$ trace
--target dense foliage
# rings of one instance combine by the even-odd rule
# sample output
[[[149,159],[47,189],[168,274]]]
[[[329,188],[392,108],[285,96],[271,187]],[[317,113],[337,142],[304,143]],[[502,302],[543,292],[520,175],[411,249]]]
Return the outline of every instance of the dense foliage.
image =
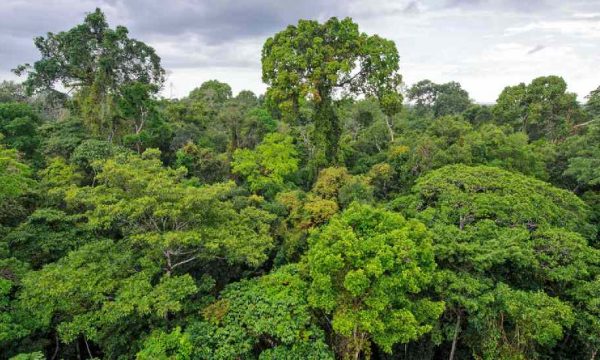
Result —
[[[23,84],[5,81],[0,84],[0,359],[79,358],[154,359],[594,359],[600,349],[600,87],[580,103],[562,78],[552,75],[504,88],[494,105],[475,104],[458,82],[439,84],[425,79],[401,91],[399,56],[394,42],[361,32],[350,18],[321,22],[302,20],[267,39],[262,52],[263,79],[269,87],[264,97],[245,90],[235,95],[228,84],[211,79],[178,100],[158,97],[165,73],[153,48],[129,36],[126,27],[111,28],[99,9],[73,29],[34,39],[42,57],[32,65],[18,66],[16,71],[27,76]]]

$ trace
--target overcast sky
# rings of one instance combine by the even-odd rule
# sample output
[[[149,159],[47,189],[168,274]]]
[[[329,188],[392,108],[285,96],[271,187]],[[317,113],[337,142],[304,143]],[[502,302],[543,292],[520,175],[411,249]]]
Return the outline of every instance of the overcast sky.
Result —
[[[600,84],[600,0],[399,0],[395,1],[349,0],[342,1],[324,0],[106,0],[0,0],[0,79],[18,79],[9,71],[20,63],[36,61],[38,55],[32,41],[34,36],[68,29],[81,22],[86,13],[99,6],[106,14],[111,26],[124,25],[129,28],[132,36],[153,46],[161,57],[169,76],[164,91],[165,96],[183,96],[204,81],[214,79],[230,83],[235,93],[245,88],[261,94],[266,86],[261,82],[260,51],[265,39],[289,24],[296,23],[299,18],[324,20],[332,16],[352,17],[366,34],[377,34],[395,41],[401,57],[400,66],[405,83],[409,85],[426,78],[436,82],[457,81],[479,102],[493,102],[505,86],[529,81],[538,76],[552,74],[564,76],[570,90],[577,93],[581,99]]]

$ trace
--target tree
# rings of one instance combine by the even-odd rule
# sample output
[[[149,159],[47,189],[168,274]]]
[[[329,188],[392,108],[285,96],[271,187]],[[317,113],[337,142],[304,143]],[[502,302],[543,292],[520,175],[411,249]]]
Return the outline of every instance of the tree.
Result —
[[[195,101],[201,101],[206,107],[208,111],[208,116],[213,119],[225,103],[232,98],[232,91],[230,86],[217,80],[210,80],[201,84],[201,86],[192,90],[188,95],[188,99]]]
[[[298,113],[300,104],[309,98],[315,107],[313,138],[319,152],[315,160],[318,167],[330,164],[336,160],[341,127],[333,106],[335,91],[341,91],[350,94],[362,93],[376,96],[380,99],[386,98],[387,109],[393,109],[402,100],[397,90],[401,80],[398,70],[399,57],[394,43],[376,35],[370,36],[359,32],[358,26],[349,18],[339,20],[335,17],[322,24],[315,21],[300,20],[296,26],[291,25],[266,41],[262,51],[262,65],[263,81],[268,84],[267,97],[276,104],[281,111],[291,117]]]
[[[430,112],[434,117],[438,117],[448,115],[455,115],[464,112],[472,103],[466,90],[462,89],[461,85],[456,82],[450,82],[442,84],[436,84],[429,80],[422,80],[411,87],[408,91],[407,96],[409,100],[414,101],[417,110],[423,114]]]
[[[14,149],[6,149],[0,144],[0,239],[3,237],[9,228],[15,226],[26,217],[30,210],[28,198],[35,192],[37,184],[32,177],[33,175],[32,169],[24,163],[18,154]]]
[[[40,139],[37,133],[37,127],[40,123],[40,119],[32,108],[28,104],[12,102],[14,103],[8,103],[0,104],[0,133],[4,134],[3,143],[23,153],[29,158],[33,156],[40,144]]]
[[[0,103],[15,102],[24,102],[28,99],[23,88],[22,84],[20,84],[10,81],[3,80],[0,84]]]
[[[544,180],[550,179],[549,170],[553,169],[546,165],[556,159],[556,145],[544,140],[530,142],[527,135],[522,132],[515,132],[505,127],[500,127],[492,123],[481,124],[475,128],[460,116],[444,116],[431,120],[425,129],[407,129],[397,139],[394,146],[390,147],[386,154],[388,158],[382,158],[393,167],[397,175],[397,185],[410,187],[417,178],[431,170],[452,164],[478,165],[480,164],[497,167],[535,177]]]
[[[59,156],[68,159],[74,150],[82,141],[86,140],[89,136],[81,119],[77,118],[68,118],[66,119],[42,124],[37,130],[41,138],[41,149],[46,157],[52,157]]]
[[[40,269],[42,265],[56,261],[72,250],[90,241],[92,237],[81,225],[84,220],[81,215],[69,215],[59,210],[49,208],[37,210],[2,240],[7,243],[11,256],[28,263],[35,269]]]
[[[584,236],[594,237],[594,230],[587,222],[589,211],[585,204],[573,194],[532,178],[491,167],[479,166],[451,165],[432,171],[418,179],[411,196],[398,198],[395,207],[424,221],[432,229],[436,261],[440,268],[436,281],[437,291],[448,304],[441,325],[451,342],[451,354],[469,352],[490,358],[509,357],[535,357],[534,353],[548,351],[574,323],[574,318],[588,313],[573,296],[572,289],[594,279],[598,270],[596,263],[597,251],[589,246]]]
[[[586,97],[587,101],[585,105],[585,108],[590,115],[594,118],[600,116],[600,85],[599,87],[592,91]]]
[[[338,110],[338,114],[343,121],[343,132],[340,142],[339,159],[353,172],[358,172],[362,173],[375,163],[378,162],[383,154],[396,139],[396,117],[385,113],[381,103],[375,97],[370,97],[342,106]]]
[[[76,92],[80,110],[93,131],[98,134],[107,135],[110,140],[116,131],[114,116],[117,100],[124,85],[139,83],[152,86],[154,92],[162,86],[165,73],[153,48],[140,41],[129,38],[127,28],[118,25],[115,29],[110,29],[100,8],[86,16],[83,23],[60,33],[48,33],[46,37],[37,37],[34,42],[42,57],[32,65],[27,64],[18,66],[14,71],[19,75],[27,74],[24,85],[28,94],[43,92],[49,93],[58,98],[66,100],[69,93]],[[61,92],[64,88],[68,93]]]
[[[306,297],[307,285],[302,279],[297,265],[288,265],[261,277],[230,284],[221,294],[221,298],[202,310],[204,320],[190,324],[185,333],[193,347],[194,358],[205,359],[217,359],[250,358],[254,355],[261,359],[333,359],[331,352],[325,343],[324,334],[315,324]]]
[[[276,120],[272,118],[271,114],[264,108],[257,107],[248,111],[241,126],[240,133],[241,137],[240,142],[240,146],[247,148],[254,148],[270,133],[277,131],[277,124]]]
[[[600,124],[595,123],[589,125],[584,133],[580,135],[569,138],[564,146],[568,154],[568,165],[563,175],[573,176],[581,188],[592,188],[600,185],[600,147],[598,147],[598,141],[600,141]]]
[[[536,140],[542,138],[553,140],[563,139],[574,127],[585,119],[582,110],[577,102],[576,94],[567,92],[567,85],[561,77],[555,76],[537,77],[529,84],[520,83],[519,85],[506,87],[499,96],[493,109],[493,113],[498,123],[510,125],[516,130],[523,131],[527,133],[531,140]]]
[[[158,157],[161,153],[151,148],[139,156],[129,154],[95,163],[100,170],[96,176],[93,185],[72,190],[68,193],[67,202],[72,206],[85,207],[90,227],[105,234],[126,238],[132,245],[141,247],[148,259],[159,264],[169,276],[183,267],[194,267],[194,262],[204,263],[224,257],[229,264],[245,264],[256,267],[266,260],[266,252],[273,246],[269,232],[272,215],[254,206],[249,206],[239,209],[230,201],[225,200],[235,186],[231,183],[223,183],[197,188],[185,180],[185,168],[172,169],[164,168]]]
[[[423,224],[414,220],[406,220],[399,214],[355,203],[342,213],[332,218],[328,224],[311,235],[306,260],[310,280],[308,294],[309,304],[316,309],[322,310],[331,320],[334,332],[338,335],[337,352],[341,357],[359,359],[362,354],[370,355],[371,340],[384,351],[391,354],[393,344],[409,342],[430,331],[434,322],[443,310],[443,303],[427,299],[423,293],[431,282],[435,267],[430,235]]]
[[[373,188],[368,184],[368,180],[362,176],[352,176],[345,167],[330,167],[321,170],[313,186],[312,191],[314,194],[324,199],[334,201],[338,204],[339,208],[345,208],[354,201],[365,203],[370,203],[373,199]]]
[[[177,167],[186,167],[188,176],[195,176],[203,183],[211,184],[212,183],[225,181],[228,179],[230,170],[229,161],[226,154],[218,154],[213,150],[209,148],[200,147],[190,142],[177,151],[175,165]]]
[[[156,111],[157,103],[153,98],[153,94],[158,90],[155,85],[135,82],[130,84],[124,85],[121,89],[121,95],[118,102],[119,115],[132,125],[131,134],[126,135],[123,139],[124,143],[133,145],[139,154],[149,147],[160,147],[160,137],[168,137],[169,129],[163,126],[160,114]],[[152,131],[158,129],[158,135]]]
[[[100,347],[101,353],[108,357],[126,356],[129,351],[135,353],[136,345],[128,341],[138,326],[146,327],[153,323],[159,322],[170,314],[182,311],[184,299],[200,290],[196,282],[187,274],[180,276],[161,276],[159,267],[146,262],[123,244],[116,244],[109,240],[99,240],[70,253],[55,263],[51,264],[36,272],[30,272],[22,280],[23,289],[20,293],[19,312],[26,312],[33,323],[32,329],[57,331],[57,335],[64,344],[72,344],[81,341],[89,356],[93,357],[92,349]]]

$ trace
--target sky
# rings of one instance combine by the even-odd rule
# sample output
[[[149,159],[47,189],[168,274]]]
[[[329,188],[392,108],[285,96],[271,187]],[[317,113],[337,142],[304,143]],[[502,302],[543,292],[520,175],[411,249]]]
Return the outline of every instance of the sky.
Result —
[[[363,32],[379,35],[395,41],[400,57],[400,71],[407,87],[425,78],[437,82],[458,81],[476,102],[493,103],[504,87],[530,81],[537,76],[560,75],[567,81],[569,91],[577,93],[580,100],[600,84],[600,0],[340,0],[113,0],[0,0],[0,80],[20,80],[9,71],[19,64],[35,61],[39,56],[32,41],[35,36],[69,29],[83,20],[85,14],[99,7],[104,11],[111,26],[123,25],[129,28],[131,36],[152,45],[161,57],[168,76],[163,93],[165,97],[182,97],[206,80],[215,79],[229,83],[235,92],[246,89],[262,94],[267,86],[261,82],[260,58],[262,45],[266,39],[299,19],[325,20],[332,16],[353,18]]]

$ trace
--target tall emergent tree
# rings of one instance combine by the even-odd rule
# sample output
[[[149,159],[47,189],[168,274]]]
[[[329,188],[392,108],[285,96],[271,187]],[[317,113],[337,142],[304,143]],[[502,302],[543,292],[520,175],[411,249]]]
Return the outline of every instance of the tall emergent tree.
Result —
[[[442,84],[436,84],[429,80],[423,80],[409,88],[407,96],[410,100],[415,102],[415,106],[418,111],[422,113],[431,112],[434,117],[461,113],[467,109],[471,103],[468,92],[462,88],[460,84],[454,81]]]
[[[567,85],[563,78],[556,76],[537,77],[529,84],[521,83],[517,85],[506,87],[498,97],[493,112],[498,123],[510,125],[517,131],[523,131],[527,133],[531,140],[546,138],[550,140],[562,140],[573,130],[574,126],[585,120],[584,114],[577,100],[576,94],[567,91]]]
[[[335,162],[341,130],[340,123],[334,109],[334,96],[338,91],[348,95],[367,94],[376,96],[390,113],[400,108],[402,98],[398,91],[401,79],[398,69],[399,56],[395,44],[376,35],[370,36],[359,31],[358,25],[349,18],[339,20],[334,17],[322,24],[316,21],[300,20],[296,26],[289,26],[266,41],[262,51],[262,61],[263,81],[270,86],[267,92],[268,99],[277,105],[283,114],[291,117],[298,113],[300,104],[308,100],[312,101],[315,107],[313,140],[316,150],[314,162],[319,168]]]
[[[90,121],[92,129],[100,134],[110,136],[114,134],[115,110],[120,92],[124,85],[139,83],[150,85],[146,88],[154,93],[163,85],[165,72],[160,63],[160,58],[153,48],[140,41],[130,38],[126,27],[118,26],[114,29],[109,28],[105,16],[99,8],[87,15],[84,22],[67,31],[52,33],[35,38],[34,42],[42,57],[32,65],[26,64],[18,66],[14,71],[19,75],[26,74],[27,78],[24,82],[26,92],[30,94],[43,92],[51,94],[56,98],[65,100],[70,93],[77,94],[79,109],[86,120]]]

